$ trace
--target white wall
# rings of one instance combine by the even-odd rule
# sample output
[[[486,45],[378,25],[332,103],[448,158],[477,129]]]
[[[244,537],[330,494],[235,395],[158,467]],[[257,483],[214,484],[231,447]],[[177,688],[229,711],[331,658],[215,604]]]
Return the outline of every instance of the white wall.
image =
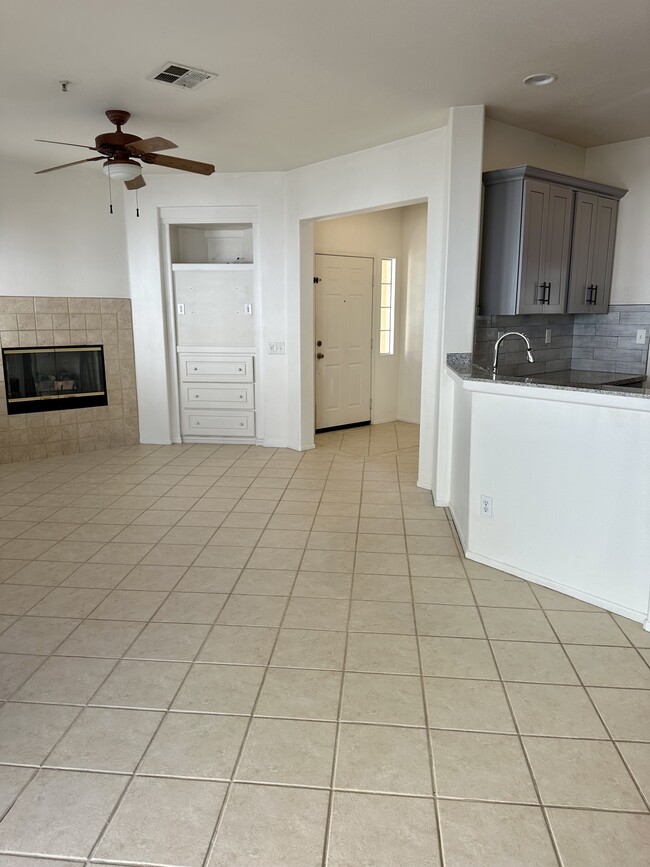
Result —
[[[402,224],[401,291],[399,312],[400,330],[400,352],[398,402],[398,419],[415,423],[420,421],[425,294],[426,266],[427,206],[424,203],[402,208]]]
[[[114,214],[110,216],[107,181],[100,168],[80,166],[36,176],[31,168],[19,163],[0,161],[0,295],[128,297],[129,287],[125,246],[124,208],[133,206],[132,200],[123,201],[120,185],[113,185]]]
[[[630,190],[620,202],[612,283],[611,304],[650,304],[650,137],[588,149],[586,156],[586,177]]]
[[[540,168],[580,177],[584,176],[586,152],[584,148],[492,120],[488,118],[485,123],[483,165],[484,171],[492,170],[527,164]]]
[[[290,445],[295,448],[306,448],[313,444],[313,293],[312,274],[313,243],[312,220],[408,204],[424,200],[429,200],[426,252],[426,286],[427,304],[424,327],[425,341],[429,332],[431,347],[439,347],[440,310],[442,293],[442,252],[443,248],[447,135],[446,129],[440,129],[375,148],[298,169],[288,174],[287,206],[288,368],[299,373],[289,379]],[[432,476],[440,362],[439,357],[423,373],[427,398],[422,407],[421,437],[428,447],[421,452],[423,478],[430,480]]]

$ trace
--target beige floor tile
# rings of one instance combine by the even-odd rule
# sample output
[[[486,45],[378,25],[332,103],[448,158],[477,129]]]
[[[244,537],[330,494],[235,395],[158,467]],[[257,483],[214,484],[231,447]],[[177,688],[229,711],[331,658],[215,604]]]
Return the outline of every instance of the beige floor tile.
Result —
[[[152,617],[167,597],[168,593],[155,591],[114,590],[96,607],[90,615],[91,619],[146,621]]]
[[[48,659],[14,695],[14,700],[77,704],[84,704],[93,694],[114,666],[114,660],[60,656]]]
[[[4,559],[29,560],[35,559],[48,550],[53,547],[54,543],[50,540],[13,539],[0,545],[0,558]]]
[[[255,712],[261,716],[330,720],[336,720],[339,702],[341,682],[341,675],[337,672],[309,670],[294,668],[273,668],[268,671],[259,697]]]
[[[407,536],[408,550],[410,555],[434,555],[457,556],[457,550],[453,538],[445,536],[430,536],[417,535],[413,536]]]
[[[520,731],[524,734],[535,734],[562,737],[595,738],[608,738],[607,733],[596,713],[585,689],[579,686],[542,684],[508,683],[507,690]]]
[[[443,846],[446,867],[476,867],[480,865],[496,865],[502,867],[556,867],[557,861],[549,833],[540,808],[528,806],[447,801],[441,801],[439,807]]]
[[[503,680],[542,683],[577,684],[579,680],[561,645],[506,641],[493,641],[492,646]]]
[[[279,548],[284,549],[298,549],[302,550],[306,546],[309,535],[308,530],[292,529],[267,529],[263,531],[258,543],[259,547]]]
[[[286,628],[345,630],[347,623],[349,604],[346,600],[332,599],[321,599],[297,597],[291,597],[283,623]]]
[[[620,740],[643,741],[650,741],[650,690],[602,688],[592,688],[588,690],[614,739]]]
[[[612,614],[614,620],[623,631],[634,646],[641,648],[650,648],[650,631],[643,628],[642,624],[638,623],[627,618]]]
[[[174,661],[192,661],[198,652],[210,628],[208,625],[183,622],[181,623],[150,623],[146,626],[124,655],[128,658],[151,659]]]
[[[417,643],[415,636],[409,635],[386,635],[367,633],[350,633],[346,661],[346,669],[353,671],[384,673],[419,674],[419,661]]]
[[[292,628],[280,630],[271,662],[273,666],[285,666],[295,668],[309,668],[338,670],[342,669],[345,647],[345,632],[324,631]]]
[[[486,640],[478,639],[450,638],[421,636],[419,641],[422,663],[423,674],[430,676],[498,680],[497,670],[492,657],[489,644]]]
[[[633,648],[565,645],[566,651],[586,686],[624,687],[650,689],[650,668]]]
[[[83,621],[57,649],[55,653],[60,655],[119,658],[124,654],[144,626],[143,622],[111,621],[91,621]]]
[[[53,767],[102,771],[133,772],[148,745],[162,718],[162,714],[157,712],[99,708],[86,708],[48,757],[44,764]]]
[[[618,746],[633,776],[644,795],[646,800],[650,799],[650,743],[620,743]]]
[[[24,584],[50,586],[57,586],[76,570],[82,564],[78,563],[54,562],[47,560],[35,560],[25,565],[10,577],[10,584]]]
[[[225,779],[230,779],[246,730],[248,722],[245,717],[214,715],[171,713],[165,719],[150,745],[139,769],[139,773],[148,774]]]
[[[79,624],[80,620],[59,618],[24,617],[19,619],[5,630],[0,636],[0,652],[36,654],[45,654],[52,653],[58,646]]]
[[[10,697],[33,673],[45,660],[43,656],[1,653],[0,658],[0,700],[4,700]]]
[[[424,677],[424,685],[428,711],[429,725],[434,728],[454,729],[506,733],[513,733],[515,729],[503,688],[499,683],[480,680]]]
[[[539,611],[515,608],[497,608],[481,607],[481,613],[489,639],[541,642],[556,642],[557,638],[549,625],[545,614]]]
[[[222,609],[227,598],[227,594],[171,592],[167,598],[156,612],[153,618],[156,622],[213,624]]]
[[[247,568],[264,569],[298,570],[303,554],[302,550],[296,549],[288,549],[258,548],[252,552],[249,560],[243,563]]]
[[[103,547],[105,543],[100,541],[70,541],[66,539],[55,544],[51,547],[49,547],[43,556],[44,560],[82,563],[87,561]]]
[[[475,604],[469,582],[465,579],[452,578],[412,577],[413,596],[415,603],[432,603],[444,605],[468,605],[472,606]]]
[[[530,587],[542,607],[546,610],[598,611],[598,608],[590,604],[574,598],[563,593],[538,585],[530,583]]]
[[[341,712],[341,719],[350,722],[365,722],[419,726],[423,726],[425,722],[421,678],[401,675],[347,672],[345,676]]]
[[[284,867],[320,867],[322,862],[329,795],[323,791],[240,784],[233,786],[208,867],[268,867],[272,864]]]
[[[159,526],[153,526],[131,525],[122,529],[113,539],[116,543],[149,543],[154,544],[158,542],[170,532],[167,527]],[[99,525],[96,529],[103,529]],[[111,525],[106,526],[111,527]]]
[[[92,705],[161,710],[167,709],[189,668],[186,663],[131,660],[122,660],[116,667],[90,701]]]
[[[204,662],[239,664],[242,665],[264,665],[268,663],[277,634],[277,628],[216,625],[211,630],[199,654],[198,659]]]
[[[218,623],[226,625],[255,626],[278,626],[282,619],[287,603],[287,597],[275,596],[236,595],[232,593],[218,617]]]
[[[523,581],[513,581],[476,579],[471,581],[472,589],[478,605],[484,607],[528,608],[539,609],[539,604],[529,585]]]
[[[185,566],[159,566],[139,564],[133,568],[117,587],[121,590],[126,589],[148,591],[170,591],[176,587],[186,570]]]
[[[293,570],[253,569],[244,569],[234,589],[235,594],[270,595],[288,596],[291,592],[297,573]]]
[[[112,860],[133,860],[166,865],[187,865],[191,867],[200,867],[207,852],[214,826],[226,792],[226,785],[222,783],[190,780],[137,778],[131,784],[96,851],[97,857]]]
[[[410,554],[409,559],[410,568],[412,576],[428,577],[465,578],[465,574],[461,560],[458,556],[440,555],[424,555]]]
[[[310,527],[314,531],[320,532],[351,533],[356,533],[357,529],[358,521],[356,514],[353,516],[327,516],[325,515],[317,516]],[[270,528],[274,520],[274,518],[269,525]],[[373,532],[383,532],[378,529]],[[401,533],[402,529],[396,531]]]
[[[129,779],[125,776],[110,774],[91,774],[68,771],[43,770],[38,773],[22,794],[0,827],[0,848],[14,852],[50,856],[86,858]]]
[[[180,566],[190,566],[197,558],[203,549],[203,545],[181,544],[172,544],[158,543],[144,557],[142,561],[143,565]]]
[[[332,773],[336,728],[335,723],[296,720],[255,718],[251,725],[236,773],[237,780],[249,782],[271,782],[298,785],[329,786]]]
[[[611,743],[603,741],[525,737],[524,742],[537,782],[542,800],[546,804],[557,806],[587,807],[601,809],[644,810],[644,804],[625,766]]]
[[[125,577],[133,567],[127,564],[109,564],[87,563],[79,566],[66,580],[62,582],[62,586],[69,586],[100,589],[114,589]]]
[[[328,863],[332,867],[349,867],[349,865],[380,864],[386,867],[436,867],[440,864],[438,846],[435,811],[433,801],[417,798],[402,798],[394,796],[341,792],[335,792],[333,801]]]
[[[490,733],[432,730],[431,737],[438,795],[459,798],[508,801],[522,803],[537,803],[537,797],[518,737]]]
[[[0,587],[0,614],[11,615],[22,615],[26,613],[51,592],[51,587],[25,585],[2,584]]]
[[[431,635],[451,637],[478,638],[484,638],[485,634],[476,607],[472,606],[440,605],[428,604],[416,604],[415,608],[418,631],[422,635]]]
[[[614,864],[623,864],[627,867],[646,867],[648,846],[650,841],[650,816],[618,813],[560,809],[550,809],[548,813],[552,829],[565,867],[610,867]]]
[[[356,557],[355,566],[355,572],[360,573],[379,575],[409,575],[408,561],[405,554],[377,553],[373,553],[359,552]]]
[[[314,520],[311,515],[285,515],[276,513],[267,521],[266,516],[246,516],[242,514],[238,516],[232,516],[232,520],[238,522],[247,517],[249,520],[254,519],[258,522],[257,526],[265,526],[270,530],[296,530],[309,531],[312,527]],[[225,521],[224,526],[228,526],[228,521]],[[234,522],[231,526],[237,526]]]
[[[436,514],[434,518],[433,514],[430,519],[406,519],[404,522],[405,531],[408,536],[452,536],[451,530],[444,515],[440,516]]]
[[[39,764],[43,760],[72,723],[79,712],[79,707],[13,703],[4,704],[0,711],[0,761],[8,763]]]
[[[2,769],[2,775],[0,778],[0,815],[4,815],[9,809],[24,787],[34,775],[37,770],[33,768],[15,767],[5,765]],[[0,863],[5,867],[10,867],[6,862],[10,860],[21,862],[20,858],[11,859],[11,856],[0,856]],[[28,867],[26,862],[22,867]],[[15,866],[20,867],[20,864]]]
[[[432,795],[432,786],[425,730],[387,726],[342,724],[340,734],[335,785],[340,788],[403,794]]]
[[[304,554],[300,563],[300,569],[304,571],[329,572],[340,572],[348,574],[353,572],[355,561],[355,554],[350,551],[334,551],[311,549],[307,549]]]
[[[210,544],[220,546],[237,546],[251,548],[260,542],[260,537],[264,535],[261,530],[255,528],[239,529],[230,527],[218,529],[213,535]],[[290,545],[277,545],[276,547],[294,547]]]
[[[314,572],[299,572],[293,591],[293,595],[307,597],[328,598],[349,599],[352,588],[352,575],[338,572]]]
[[[192,566],[185,573],[175,589],[179,591],[200,592],[230,593],[234,586],[241,572],[240,568],[227,568]]]
[[[568,611],[549,611],[547,615],[552,625],[562,642],[571,644],[610,645],[629,646],[630,642],[624,633],[608,613],[599,613]]]
[[[63,617],[86,618],[108,594],[108,590],[60,587],[53,590],[30,610],[30,616]]]
[[[410,603],[402,603],[375,601],[365,601],[353,600],[351,605],[349,630],[363,632],[382,632],[404,634],[411,634],[415,632],[415,626],[412,607]]]
[[[122,565],[135,564],[142,560],[151,549],[153,545],[142,543],[122,543],[110,542],[105,545],[91,558],[91,562],[96,563],[104,563]]]
[[[251,713],[265,670],[261,667],[214,664],[195,664],[182,685],[172,705],[175,710],[192,711],[232,714],[246,714]]]
[[[410,579],[406,576],[378,575],[372,575],[356,574],[352,591],[353,599],[372,601],[401,602],[411,602],[411,586]]]

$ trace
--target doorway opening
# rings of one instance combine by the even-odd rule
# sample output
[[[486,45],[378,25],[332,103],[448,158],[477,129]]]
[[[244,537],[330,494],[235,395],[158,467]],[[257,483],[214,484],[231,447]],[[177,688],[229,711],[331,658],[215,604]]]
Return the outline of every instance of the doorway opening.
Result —
[[[405,423],[412,433],[420,422],[420,402],[424,314],[427,217],[427,203],[420,203],[348,216],[313,222],[314,275],[314,409],[316,442],[322,444],[350,428],[350,437],[370,438],[369,426],[390,425]]]

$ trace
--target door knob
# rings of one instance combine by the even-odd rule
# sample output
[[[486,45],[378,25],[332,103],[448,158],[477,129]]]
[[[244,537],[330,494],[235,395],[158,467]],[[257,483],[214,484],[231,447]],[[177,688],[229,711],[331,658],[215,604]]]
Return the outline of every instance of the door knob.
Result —
[[[317,353],[317,359],[321,359],[324,358],[324,354],[322,353]]]
[[[320,340],[318,340],[316,344],[318,347],[322,346],[322,341]]]

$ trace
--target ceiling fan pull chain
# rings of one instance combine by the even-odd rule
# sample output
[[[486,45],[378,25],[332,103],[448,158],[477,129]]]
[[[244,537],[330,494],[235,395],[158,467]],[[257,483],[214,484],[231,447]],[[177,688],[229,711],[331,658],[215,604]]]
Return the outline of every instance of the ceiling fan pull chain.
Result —
[[[138,191],[136,188],[135,192],[136,194],[136,217],[140,218],[139,204],[138,195]]]
[[[112,192],[111,183],[110,170],[107,174],[108,181],[109,197],[109,213],[112,214],[114,213],[113,209],[112,198]]]

